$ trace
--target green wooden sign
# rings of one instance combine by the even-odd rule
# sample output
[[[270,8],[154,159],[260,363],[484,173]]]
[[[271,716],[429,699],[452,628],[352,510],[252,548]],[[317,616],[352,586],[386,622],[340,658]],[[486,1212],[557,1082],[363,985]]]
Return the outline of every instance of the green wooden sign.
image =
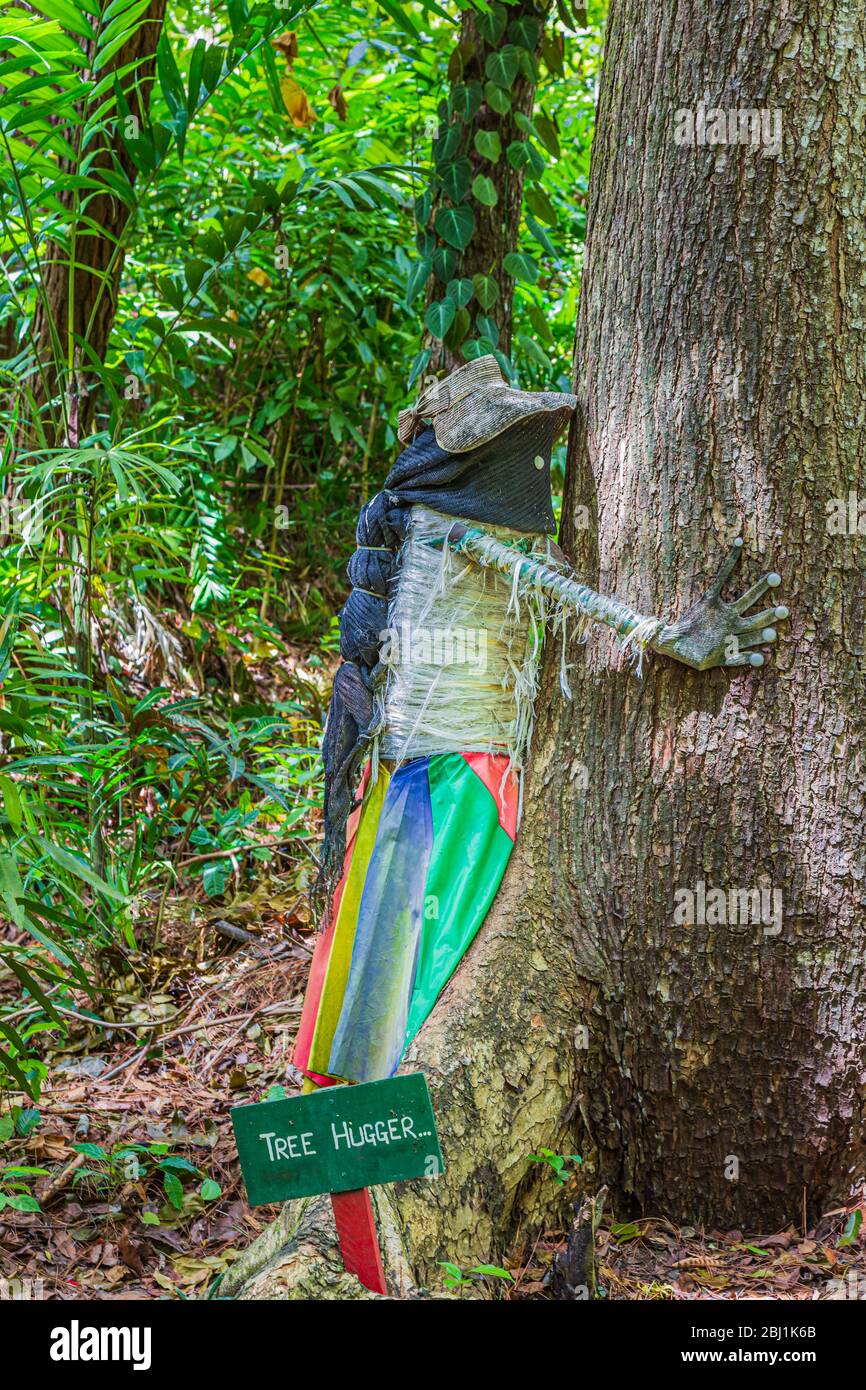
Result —
[[[236,1107],[231,1112],[242,1172],[251,1206],[327,1192],[342,1192],[400,1180],[439,1176],[444,1167],[425,1076],[419,1073],[368,1083],[327,1087],[309,1095]]]

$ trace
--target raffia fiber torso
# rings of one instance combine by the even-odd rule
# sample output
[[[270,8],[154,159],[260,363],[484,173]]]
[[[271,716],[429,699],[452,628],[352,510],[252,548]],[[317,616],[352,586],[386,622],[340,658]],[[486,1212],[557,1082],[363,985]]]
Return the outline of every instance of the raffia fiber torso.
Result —
[[[544,612],[543,594],[518,586],[491,569],[482,569],[441,544],[454,520],[416,504],[402,553],[396,588],[389,606],[389,633],[381,653],[389,671],[380,706],[379,756],[399,762],[443,752],[506,753],[513,768],[524,764],[531,733]],[[530,537],[503,528],[485,527],[493,534],[546,556],[548,547],[545,536]]]

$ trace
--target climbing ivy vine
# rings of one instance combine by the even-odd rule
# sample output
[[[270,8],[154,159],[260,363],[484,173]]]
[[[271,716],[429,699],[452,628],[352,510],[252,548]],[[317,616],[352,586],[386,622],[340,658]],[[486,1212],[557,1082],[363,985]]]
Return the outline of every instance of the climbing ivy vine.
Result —
[[[558,213],[542,182],[549,159],[558,160],[562,153],[562,134],[557,116],[536,99],[543,68],[550,79],[565,75],[565,46],[588,21],[585,6],[568,6],[565,0],[519,0],[513,5],[494,3],[486,13],[467,12],[449,67],[450,93],[440,103],[432,141],[430,181],[415,203],[417,258],[411,269],[407,298],[411,303],[426,287],[427,303],[423,321],[428,341],[413,363],[413,381],[428,369],[494,353],[509,376],[514,286],[536,287],[543,275],[538,255],[557,256],[551,237]],[[542,302],[528,302],[528,316],[535,334],[544,342],[551,339]],[[520,332],[517,339],[524,355],[543,366],[548,360],[531,333]],[[522,226],[535,243],[530,250],[517,240]]]

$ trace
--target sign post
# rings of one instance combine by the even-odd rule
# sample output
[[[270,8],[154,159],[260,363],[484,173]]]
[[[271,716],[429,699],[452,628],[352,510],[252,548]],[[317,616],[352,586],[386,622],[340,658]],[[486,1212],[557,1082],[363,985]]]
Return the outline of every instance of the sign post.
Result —
[[[344,1266],[367,1287],[384,1294],[387,1290],[368,1188],[372,1185],[422,1177],[433,1178],[443,1172],[443,1162],[425,1076],[417,1073],[374,1082],[327,1087],[304,1096],[235,1107],[231,1113],[245,1186],[251,1206],[330,1192]]]
[[[375,1292],[384,1294],[388,1292],[369,1189],[365,1187],[354,1191],[330,1194],[332,1207],[344,1268],[356,1276],[363,1285]]]

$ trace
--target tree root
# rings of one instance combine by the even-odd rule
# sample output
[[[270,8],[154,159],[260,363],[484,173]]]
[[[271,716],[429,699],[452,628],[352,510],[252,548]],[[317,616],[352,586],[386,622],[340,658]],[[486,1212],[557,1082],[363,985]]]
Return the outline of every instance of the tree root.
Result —
[[[381,1297],[363,1287],[357,1278],[343,1269],[329,1197],[321,1196],[284,1204],[281,1214],[228,1271],[220,1286],[220,1296],[245,1300],[336,1300],[377,1299]],[[374,1192],[374,1204],[388,1286],[397,1297],[412,1297],[415,1292],[391,1213],[377,1200]]]

